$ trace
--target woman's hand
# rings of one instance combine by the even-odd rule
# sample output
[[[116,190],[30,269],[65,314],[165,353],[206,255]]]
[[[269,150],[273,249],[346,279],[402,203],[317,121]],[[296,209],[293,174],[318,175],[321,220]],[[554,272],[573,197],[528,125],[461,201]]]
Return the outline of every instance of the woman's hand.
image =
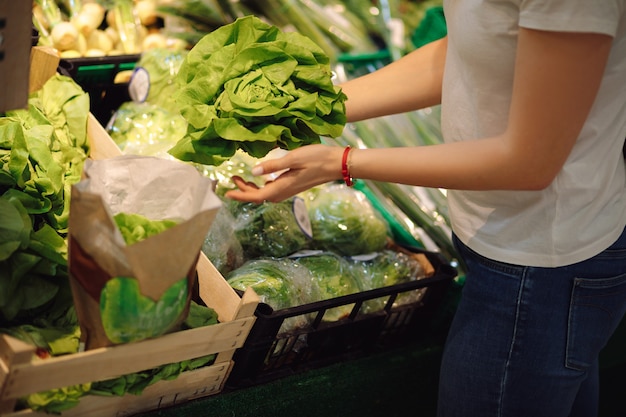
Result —
[[[255,183],[248,182],[237,176],[233,177],[233,181],[238,189],[227,192],[225,197],[240,201],[260,203],[264,201],[276,202],[284,200],[301,192],[321,184],[342,178],[341,167],[343,148],[335,146],[321,145],[306,145],[291,151],[281,158],[266,160],[252,169],[252,175],[265,175],[275,173],[280,173],[276,179],[269,181],[262,187],[258,187]]]

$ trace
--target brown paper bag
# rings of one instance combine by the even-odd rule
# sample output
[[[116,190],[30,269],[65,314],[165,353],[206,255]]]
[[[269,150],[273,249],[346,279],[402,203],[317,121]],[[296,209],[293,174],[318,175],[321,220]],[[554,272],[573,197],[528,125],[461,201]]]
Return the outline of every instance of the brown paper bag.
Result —
[[[84,179],[72,187],[69,223],[69,260],[70,280],[77,314],[81,329],[81,342],[86,350],[158,336],[177,329],[187,315],[193,287],[196,279],[196,265],[203,242],[221,204],[220,200],[214,193],[214,182],[201,174],[191,165],[177,161],[143,156],[122,156],[98,161],[87,160],[84,170]],[[176,225],[139,242],[127,245],[113,218],[117,213],[136,214],[151,220],[175,220]],[[136,292],[138,284],[140,294],[133,298],[131,288]]]

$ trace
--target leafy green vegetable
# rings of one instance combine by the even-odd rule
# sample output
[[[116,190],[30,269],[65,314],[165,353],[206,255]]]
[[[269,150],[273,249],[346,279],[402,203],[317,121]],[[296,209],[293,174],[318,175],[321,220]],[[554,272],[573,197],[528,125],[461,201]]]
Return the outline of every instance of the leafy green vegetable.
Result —
[[[230,202],[229,206],[235,219],[235,234],[243,249],[246,259],[252,259],[260,257],[284,257],[307,247],[310,240],[301,227],[294,209],[296,198],[290,198],[281,202],[275,203],[268,202],[260,204]]]
[[[360,290],[358,282],[352,274],[348,261],[336,254],[328,252],[313,255],[298,257],[296,261],[310,271],[314,279],[313,284],[318,287],[320,300],[324,300],[359,292]],[[326,311],[323,319],[326,321],[336,321],[350,314],[354,304],[348,304],[332,308]]]
[[[178,87],[176,83],[176,76],[183,61],[189,51],[173,51],[169,49],[161,48],[154,48],[142,52],[140,59],[137,63],[137,67],[142,67],[148,72],[150,81],[150,86],[148,95],[146,101],[151,104],[177,114],[178,110],[173,98],[173,96]]]
[[[122,212],[114,215],[114,220],[120,231],[127,245],[131,245],[138,242],[160,233],[176,225],[176,221],[166,219],[160,220],[156,220],[148,219],[142,215],[134,213],[124,213]]]
[[[395,250],[386,249],[368,256],[354,257],[349,259],[349,268],[358,281],[362,290],[370,290],[394,285],[417,280],[424,277],[424,271],[422,266],[419,261],[402,252],[395,251]],[[394,306],[417,301],[420,297],[423,291],[419,289],[411,291],[400,293],[394,303]],[[364,305],[364,311],[369,312],[381,310],[385,305],[387,297],[379,299],[368,300]]]
[[[138,281],[131,277],[114,277],[107,281],[100,295],[100,314],[104,330],[108,338],[114,343],[126,343],[162,335],[171,329],[179,320],[187,305],[188,285],[186,277],[177,281],[166,290],[159,300],[154,300],[142,294]],[[151,220],[140,214],[120,212],[114,216],[114,220],[120,231],[127,245],[131,245],[158,234],[176,225],[177,221],[167,220]]]
[[[233,156],[238,148],[255,157],[263,157],[273,148],[293,149],[303,145],[320,142],[320,135],[335,137],[340,135],[346,122],[345,109],[345,95],[332,82],[328,56],[311,40],[297,33],[285,33],[253,16],[245,16],[206,35],[189,52],[179,70],[177,78],[180,88],[176,96],[180,111],[188,123],[187,135],[169,151],[175,158],[210,165],[218,165]]]
[[[281,261],[272,259],[256,259],[247,262],[240,267],[230,272],[227,277],[228,283],[235,289],[243,291],[249,287],[253,288],[260,298],[260,301],[269,305],[276,310],[293,306],[298,305],[299,300],[291,284],[291,279],[287,269]]]
[[[108,338],[114,343],[126,343],[159,336],[171,329],[175,325],[185,308],[187,300],[188,289],[186,277],[177,281],[167,289],[157,302],[142,294],[137,280],[130,277],[112,277],[105,285],[101,292],[100,299],[100,313],[104,330]]]
[[[56,297],[69,293],[66,238],[69,215],[69,202],[71,186],[80,180],[83,165],[88,153],[87,132],[87,120],[89,112],[89,97],[71,78],[55,74],[41,89],[30,96],[27,109],[13,110],[0,115],[0,328],[19,323],[26,323],[49,312],[49,307],[59,308]],[[66,310],[71,304],[71,299],[64,299]]]
[[[141,155],[168,158],[172,158],[167,151],[172,147],[186,134],[187,124],[183,117],[177,112],[169,111],[158,105],[145,102],[141,103],[130,101],[122,104],[116,111],[107,127],[107,131],[113,140],[125,154]]]
[[[333,252],[342,255],[349,256],[379,251],[385,247],[388,241],[389,229],[388,225],[381,215],[375,211],[368,199],[361,192],[340,184],[335,184],[321,187],[304,194],[313,233],[313,247]]]

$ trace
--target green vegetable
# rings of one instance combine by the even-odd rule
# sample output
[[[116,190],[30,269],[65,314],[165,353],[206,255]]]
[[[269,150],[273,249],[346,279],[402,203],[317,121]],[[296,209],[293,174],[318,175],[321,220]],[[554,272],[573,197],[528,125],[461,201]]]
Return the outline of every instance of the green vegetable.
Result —
[[[381,215],[376,212],[370,202],[361,192],[340,184],[319,187],[305,194],[305,198],[313,233],[313,243],[314,247],[333,252],[342,255],[349,256],[379,251],[385,247],[388,241],[388,225]]]
[[[162,108],[170,112],[178,114],[178,109],[176,104],[173,99],[174,94],[178,88],[176,81],[176,76],[183,61],[188,51],[174,51],[162,48],[153,48],[143,52],[137,64],[137,67],[142,67],[148,72],[150,81],[149,93],[146,101],[151,104]]]
[[[180,86],[176,99],[181,113],[188,123],[187,135],[169,151],[178,159],[210,165],[218,165],[233,156],[238,148],[255,157],[263,157],[274,148],[292,149],[311,143],[319,143],[321,135],[333,137],[340,135],[346,122],[345,109],[345,95],[332,82],[328,56],[311,40],[297,33],[285,33],[253,16],[245,16],[208,34],[191,49],[180,68],[177,79]]]
[[[89,96],[70,78],[58,74],[51,77],[40,90],[30,95],[27,109],[13,110],[0,115],[0,328],[20,323],[27,323],[57,310],[61,301],[66,310],[71,303],[71,298],[57,298],[69,294],[66,239],[69,214],[69,202],[71,185],[79,181],[89,148],[87,141],[87,120],[89,112]]]
[[[114,216],[114,220],[120,231],[127,245],[131,245],[138,242],[160,233],[176,225],[176,221],[169,220],[165,219],[161,220],[151,220],[139,214],[131,213],[119,213]]]
[[[113,140],[125,154],[152,156],[171,159],[172,157],[167,151],[179,141],[186,133],[187,123],[180,114],[167,110],[160,106],[146,102],[140,103],[131,101],[121,104],[116,111],[111,121],[107,127],[107,131]]]
[[[296,198],[290,198],[281,202],[275,203],[268,202],[260,204],[231,202],[229,206],[235,219],[235,234],[243,249],[245,256],[249,259],[260,257],[284,257],[307,247],[310,240],[301,227],[294,209]]]
[[[349,263],[345,259],[334,253],[325,252],[316,255],[304,256],[297,258],[297,262],[310,271],[313,278],[313,283],[319,290],[319,300],[324,300],[360,292],[358,282],[352,274]],[[353,308],[354,304],[348,304],[332,308],[326,311],[323,319],[326,321],[336,321],[349,315]]]
[[[253,288],[260,298],[260,301],[269,305],[276,310],[295,306],[299,304],[300,300],[296,289],[292,287],[292,282],[289,274],[289,270],[282,261],[271,259],[255,259],[245,263],[245,264],[229,273],[226,279],[232,288],[243,291],[249,287]]]
[[[386,287],[416,280],[424,276],[424,271],[419,261],[402,252],[387,249],[368,256],[349,258],[349,268],[358,281],[359,285],[362,290],[368,290]],[[422,293],[422,289],[399,293],[394,303],[394,306],[413,302],[419,299]],[[387,301],[388,297],[370,300],[364,303],[364,311],[369,312],[381,310]]]
[[[102,323],[107,337],[114,343],[125,343],[137,341],[162,335],[172,328],[179,319],[185,308],[187,301],[188,288],[186,277],[177,281],[167,289],[157,302],[143,295],[137,280],[131,277],[115,277],[106,282],[100,296],[100,311]]]

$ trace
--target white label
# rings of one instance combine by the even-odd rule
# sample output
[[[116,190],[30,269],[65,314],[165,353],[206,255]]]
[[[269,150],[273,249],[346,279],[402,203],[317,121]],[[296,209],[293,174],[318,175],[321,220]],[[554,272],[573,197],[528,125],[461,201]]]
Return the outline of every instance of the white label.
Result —
[[[301,197],[295,197],[293,201],[293,212],[296,220],[299,226],[303,232],[308,238],[312,238],[312,228],[306,205],[304,201]]]
[[[147,98],[149,93],[150,87],[150,77],[148,72],[145,68],[141,67],[136,67],[133,72],[130,79],[128,88],[129,94],[132,100],[137,103],[143,103]]]

